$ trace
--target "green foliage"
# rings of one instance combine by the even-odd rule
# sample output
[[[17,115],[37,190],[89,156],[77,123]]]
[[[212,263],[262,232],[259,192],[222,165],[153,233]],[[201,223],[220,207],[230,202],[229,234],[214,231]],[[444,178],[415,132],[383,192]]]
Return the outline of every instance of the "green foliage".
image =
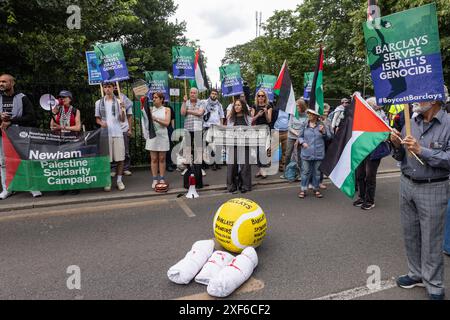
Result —
[[[267,23],[264,25],[265,35],[257,38],[245,44],[227,49],[223,63],[240,63],[243,77],[254,90],[256,83],[256,76],[261,73],[266,74],[272,74],[277,76],[285,59],[287,59],[288,64],[295,90],[299,92],[300,88],[303,88],[303,82],[304,72],[313,70],[318,52],[318,46],[311,35],[314,34],[317,27],[313,20],[303,19],[299,12],[288,10],[276,11],[274,15],[268,19]]]
[[[337,98],[348,95],[357,90],[369,93],[373,92],[369,68],[366,63],[364,36],[362,26],[366,19],[367,0],[305,0],[296,10],[278,11],[268,20],[264,27],[265,34],[247,43],[227,49],[223,63],[237,62],[241,64],[243,76],[254,88],[257,73],[269,73],[277,75],[284,60],[287,59],[294,85],[294,89],[299,97],[303,92],[303,73],[314,70],[320,43],[324,48],[324,84],[325,96]],[[440,35],[444,69],[444,77],[448,82],[450,78],[450,10],[449,0],[379,0],[382,16],[433,2],[437,4]]]
[[[0,4],[0,52],[4,53],[0,62],[0,71],[15,74],[23,85],[39,82],[59,83],[68,86],[87,82],[85,51],[93,50],[93,43],[100,42],[121,41],[123,45],[131,77],[142,77],[143,70],[169,70],[171,66],[170,52],[173,45],[183,45],[187,41],[184,37],[185,23],[172,23],[167,20],[175,11],[177,7],[172,0],[78,0],[36,0],[32,1],[18,0],[2,0]],[[66,11],[70,5],[78,5],[81,9],[81,30],[67,28],[67,21],[71,14]]]

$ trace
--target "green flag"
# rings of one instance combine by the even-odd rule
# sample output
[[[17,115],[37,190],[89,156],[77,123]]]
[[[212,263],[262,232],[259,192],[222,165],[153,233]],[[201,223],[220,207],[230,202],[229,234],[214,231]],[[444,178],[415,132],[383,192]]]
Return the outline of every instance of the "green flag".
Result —
[[[310,95],[309,105],[309,109],[313,111],[317,114],[322,116],[324,112],[324,104],[323,81],[323,50],[320,46],[320,50],[315,71],[312,85],[312,89]]]

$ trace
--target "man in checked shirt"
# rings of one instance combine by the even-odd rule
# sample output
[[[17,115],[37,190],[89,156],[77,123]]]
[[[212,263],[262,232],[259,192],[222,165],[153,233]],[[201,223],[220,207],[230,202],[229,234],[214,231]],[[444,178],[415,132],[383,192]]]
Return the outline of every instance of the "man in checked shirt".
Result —
[[[391,134],[391,141],[394,147],[394,158],[401,162],[400,199],[401,221],[403,229],[409,274],[397,278],[398,287],[409,289],[417,286],[426,287],[430,300],[443,300],[445,296],[444,279],[443,235],[447,205],[450,193],[449,179],[450,171],[450,116],[442,109],[443,101],[433,101],[414,104],[413,110],[418,116],[411,118],[411,135],[405,137],[405,127],[401,134],[395,130],[396,136]],[[413,152],[422,160],[424,166],[415,158],[407,154],[408,151]],[[402,142],[397,136],[404,137]]]

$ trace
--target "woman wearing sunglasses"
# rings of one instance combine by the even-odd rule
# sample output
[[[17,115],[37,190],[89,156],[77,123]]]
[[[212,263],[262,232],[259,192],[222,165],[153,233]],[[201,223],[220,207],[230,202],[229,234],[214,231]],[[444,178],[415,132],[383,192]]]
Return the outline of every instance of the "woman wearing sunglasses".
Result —
[[[253,125],[266,125],[270,126],[272,119],[272,107],[270,104],[269,99],[267,93],[263,90],[259,90],[256,95],[255,102],[255,111],[253,121]],[[258,151],[257,164],[259,170],[256,175],[256,177],[262,177],[263,179],[267,178],[267,174],[265,172],[263,168],[269,164],[262,164],[260,160],[259,152]]]

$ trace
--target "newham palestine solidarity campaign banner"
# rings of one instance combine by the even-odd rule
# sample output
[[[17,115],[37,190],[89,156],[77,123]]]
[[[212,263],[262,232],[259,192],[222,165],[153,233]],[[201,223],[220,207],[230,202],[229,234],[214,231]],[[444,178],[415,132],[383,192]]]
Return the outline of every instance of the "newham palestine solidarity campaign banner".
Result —
[[[6,167],[6,183],[8,191],[54,191],[101,188],[111,184],[110,171],[110,162],[107,135],[102,134],[102,129],[83,133],[79,135],[62,135],[50,131],[16,126],[12,126],[6,130],[2,136]]]

